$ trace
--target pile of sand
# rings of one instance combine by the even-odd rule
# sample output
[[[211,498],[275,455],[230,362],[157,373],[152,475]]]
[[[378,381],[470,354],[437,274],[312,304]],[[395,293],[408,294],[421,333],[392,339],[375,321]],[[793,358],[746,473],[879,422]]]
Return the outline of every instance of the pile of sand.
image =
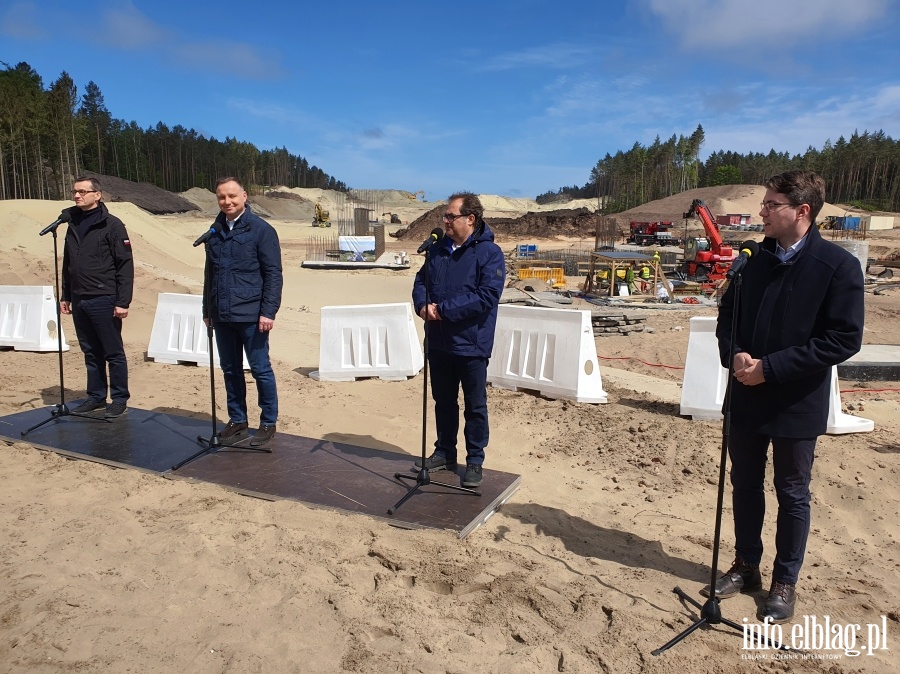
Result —
[[[694,198],[705,202],[714,216],[728,214],[746,214],[751,216],[750,223],[761,224],[763,219],[759,216],[760,204],[766,192],[766,187],[751,185],[728,185],[715,187],[697,188],[645,204],[614,215],[618,220],[620,226],[627,228],[628,221],[671,221],[675,223],[683,221],[683,213],[688,211]],[[832,215],[845,215],[845,209],[826,203],[819,215],[819,219]]]

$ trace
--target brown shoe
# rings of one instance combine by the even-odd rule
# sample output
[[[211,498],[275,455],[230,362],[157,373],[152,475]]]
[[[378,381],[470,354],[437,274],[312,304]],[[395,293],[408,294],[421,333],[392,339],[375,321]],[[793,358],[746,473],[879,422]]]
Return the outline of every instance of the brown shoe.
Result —
[[[275,435],[276,433],[276,427],[275,423],[270,425],[261,425],[256,433],[250,443],[250,447],[262,447],[268,444]]]
[[[229,421],[220,434],[220,440],[231,443],[239,441],[247,437],[249,426],[247,422],[237,422]]]
[[[722,599],[734,596],[742,592],[751,592],[761,589],[762,585],[759,567],[751,565],[740,558],[736,557],[731,568],[716,581],[715,589],[716,597]],[[710,597],[710,589],[708,585],[699,591],[704,596]]]
[[[794,614],[796,602],[796,585],[773,580],[769,594],[765,602],[764,609],[761,616],[762,621],[768,618],[771,623],[779,624],[787,622],[791,620]]]

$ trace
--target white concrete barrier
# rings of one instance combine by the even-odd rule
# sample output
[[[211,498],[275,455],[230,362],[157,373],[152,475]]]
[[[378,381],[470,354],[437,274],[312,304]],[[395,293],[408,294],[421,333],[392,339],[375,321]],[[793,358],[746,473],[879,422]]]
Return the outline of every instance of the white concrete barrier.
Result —
[[[309,374],[314,379],[333,382],[353,381],[359,378],[376,377],[388,381],[402,381],[417,374],[424,366],[424,357],[415,326],[412,307],[409,303],[333,306],[322,307],[321,316],[319,369]]]
[[[59,350],[59,335],[62,335],[62,351],[70,350],[61,327],[57,323],[57,310],[54,290],[52,286],[0,286],[0,347],[12,347],[14,350],[44,352]]]
[[[202,296],[198,295],[171,293],[159,293],[157,307],[151,332],[147,355],[156,362],[168,364],[193,363],[209,367],[209,355],[207,329],[202,318]],[[217,347],[213,339],[213,360],[216,367],[220,367]],[[243,370],[249,370],[246,354],[243,355]]]
[[[727,371],[719,363],[718,343],[715,334],[717,318],[705,317],[691,317],[690,322],[690,333],[681,393],[680,414],[684,416],[691,416],[693,420],[720,421],[723,417],[721,410],[727,385]]]
[[[605,403],[609,400],[603,388],[589,311],[500,305],[498,314],[494,346],[488,368],[487,379],[495,387],[517,390],[522,389],[536,390],[547,397],[567,399],[590,403]]]
[[[683,381],[680,414],[696,420],[716,421],[724,418],[721,411],[727,384],[728,370],[719,364],[718,342],[715,336],[716,317],[692,317],[690,321],[690,332],[688,350]],[[843,413],[838,380],[837,366],[832,366],[831,391],[826,434],[839,434],[867,432],[874,430],[874,421]]]
[[[826,433],[834,435],[852,433],[869,432],[874,430],[874,421],[868,419],[847,414],[842,411],[842,405],[841,401],[837,366],[833,366],[832,370],[831,385],[831,395],[828,420]]]

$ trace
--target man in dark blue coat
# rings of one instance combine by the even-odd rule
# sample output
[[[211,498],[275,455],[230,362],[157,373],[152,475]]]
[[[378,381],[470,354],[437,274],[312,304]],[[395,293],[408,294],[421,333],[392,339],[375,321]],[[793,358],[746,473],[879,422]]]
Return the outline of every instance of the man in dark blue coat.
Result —
[[[722,598],[759,589],[762,583],[759,568],[763,550],[761,535],[765,509],[764,481],[768,447],[771,443],[778,509],[772,584],[760,618],[783,624],[793,618],[796,602],[796,589],[810,527],[810,483],[817,437],[826,431],[830,399],[831,368],[857,353],[861,347],[864,319],[863,275],[860,263],[852,254],[822,238],[814,222],[824,202],[824,180],[813,172],[791,171],[770,178],[760,212],[766,233],[758,254],[750,259],[743,272],[736,333],[732,335],[736,283],[731,284],[722,299],[716,331],[722,366],[734,365],[731,401],[730,457],[736,556],[733,566],[716,582],[716,594]]]
[[[426,323],[432,395],[434,400],[437,437],[434,454],[425,461],[429,471],[456,470],[459,417],[458,393],[463,390],[466,452],[466,469],[462,482],[464,487],[479,487],[482,481],[482,467],[489,438],[486,383],[488,361],[492,351],[499,300],[505,283],[505,257],[483,219],[483,206],[475,194],[464,192],[451,195],[443,218],[445,237],[431,246],[426,263],[416,274],[412,296],[416,312]],[[421,459],[414,465],[421,470]]]
[[[227,445],[247,437],[249,428],[242,354],[246,353],[252,376],[256,382],[261,413],[259,429],[250,443],[250,447],[263,447],[275,436],[278,411],[278,400],[275,376],[270,362],[268,341],[281,300],[283,283],[280,244],[276,231],[269,223],[252,213],[247,203],[247,193],[237,178],[229,177],[217,181],[216,194],[221,212],[212,227],[216,232],[207,240],[203,316],[207,326],[212,322],[225,383],[229,421],[220,436]]]

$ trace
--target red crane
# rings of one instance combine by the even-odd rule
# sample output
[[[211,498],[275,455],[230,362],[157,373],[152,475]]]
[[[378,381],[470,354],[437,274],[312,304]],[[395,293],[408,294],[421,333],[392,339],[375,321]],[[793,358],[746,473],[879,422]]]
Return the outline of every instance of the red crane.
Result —
[[[684,262],[682,266],[682,272],[687,278],[700,281],[706,280],[713,281],[723,280],[731,264],[737,256],[736,252],[731,246],[724,243],[719,233],[717,225],[709,209],[703,200],[694,199],[688,212],[683,215],[684,219],[695,217],[699,218],[706,233],[706,238],[690,238],[685,243]]]

